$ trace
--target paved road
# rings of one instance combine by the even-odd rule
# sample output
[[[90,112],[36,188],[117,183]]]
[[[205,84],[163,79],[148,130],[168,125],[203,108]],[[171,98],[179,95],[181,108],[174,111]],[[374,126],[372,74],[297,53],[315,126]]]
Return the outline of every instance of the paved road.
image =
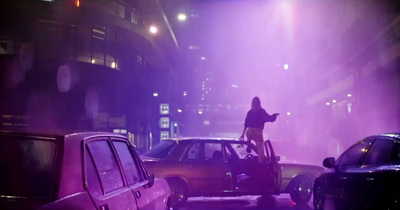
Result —
[[[265,197],[255,196],[249,196],[227,197],[200,197],[190,198],[185,206],[179,210],[242,210],[294,210],[292,209],[301,210],[312,210],[312,200],[307,204],[301,205],[297,205],[291,201],[290,196],[285,194],[278,196]]]

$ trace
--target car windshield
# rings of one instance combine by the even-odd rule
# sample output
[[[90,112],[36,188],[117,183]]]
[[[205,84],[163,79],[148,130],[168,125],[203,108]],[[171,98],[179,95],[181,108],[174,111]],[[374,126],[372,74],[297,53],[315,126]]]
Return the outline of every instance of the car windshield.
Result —
[[[162,141],[151,149],[142,154],[144,155],[142,156],[157,158],[163,159],[174,149],[177,144],[175,141],[169,140],[165,140],[163,141]]]
[[[55,141],[47,140],[42,140],[27,138],[0,136],[0,196],[10,196],[36,198],[48,198],[51,192],[55,159],[56,144]]]

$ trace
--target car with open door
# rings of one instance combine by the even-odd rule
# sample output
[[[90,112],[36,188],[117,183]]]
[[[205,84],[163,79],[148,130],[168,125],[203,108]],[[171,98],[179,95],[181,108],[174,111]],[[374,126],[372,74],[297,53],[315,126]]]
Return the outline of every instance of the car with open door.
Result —
[[[143,153],[141,157],[147,169],[157,177],[166,179],[171,189],[171,206],[176,207],[182,206],[190,196],[224,196],[247,195],[271,195],[280,193],[281,175],[281,169],[278,163],[279,157],[275,156],[270,140],[265,141],[265,148],[266,162],[262,164],[258,164],[258,156],[255,146],[246,141],[230,139],[204,138],[176,138],[162,141],[151,149]],[[250,147],[250,152],[245,150]]]

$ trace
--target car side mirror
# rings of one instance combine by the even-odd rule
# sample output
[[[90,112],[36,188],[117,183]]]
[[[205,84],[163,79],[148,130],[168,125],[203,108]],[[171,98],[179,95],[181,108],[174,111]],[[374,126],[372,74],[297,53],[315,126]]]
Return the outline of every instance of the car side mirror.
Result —
[[[150,188],[153,186],[155,178],[155,176],[156,175],[152,174],[148,177],[148,180],[147,187]]]
[[[334,168],[335,166],[335,158],[333,157],[327,157],[329,158],[325,158],[323,161],[323,166],[327,168]]]
[[[276,163],[277,162],[281,161],[280,160],[280,156],[275,156]]]

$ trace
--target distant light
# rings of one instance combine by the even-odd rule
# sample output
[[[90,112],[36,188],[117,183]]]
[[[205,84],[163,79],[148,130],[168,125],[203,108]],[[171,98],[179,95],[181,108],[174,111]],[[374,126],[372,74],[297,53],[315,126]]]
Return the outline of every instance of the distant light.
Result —
[[[149,28],[149,32],[153,34],[156,34],[158,32],[158,28],[155,26],[150,26]]]
[[[179,125],[176,123],[174,123],[174,126],[177,127]]]
[[[198,114],[203,114],[202,110],[200,110],[199,109]]]
[[[290,115],[292,114],[289,112],[287,112],[288,117]]]
[[[127,132],[127,130],[125,129],[121,129],[120,132],[122,134],[126,134]]]
[[[210,125],[210,121],[208,120],[204,120],[203,123],[205,125]]]
[[[240,86],[236,85],[232,85],[233,88],[238,88]]]
[[[352,94],[348,93],[350,94],[347,94],[347,97],[352,97]]]
[[[77,8],[78,7],[80,6],[80,0],[75,0],[75,4]]]
[[[176,110],[180,113],[182,113],[182,110],[180,109]]]
[[[332,100],[332,103],[336,103],[336,100]]]
[[[289,69],[289,64],[284,64],[284,69],[287,70]]]
[[[157,91],[156,93],[155,91],[153,94],[154,97],[157,97],[158,95]]]
[[[328,102],[326,102],[326,105],[329,106],[331,104]]]
[[[113,129],[113,133],[121,133],[121,130],[119,129]]]
[[[179,21],[183,22],[184,21],[187,19],[187,15],[183,13],[179,13],[177,17]]]
[[[111,65],[112,68],[116,68],[116,63],[114,62],[112,62]]]
[[[183,96],[187,96],[187,91],[183,91]]]
[[[95,59],[92,59],[91,62],[93,64],[95,64]]]
[[[206,57],[202,56],[201,59],[202,60],[206,60]]]
[[[349,114],[352,112],[352,103],[348,103],[347,106],[347,110]]]

